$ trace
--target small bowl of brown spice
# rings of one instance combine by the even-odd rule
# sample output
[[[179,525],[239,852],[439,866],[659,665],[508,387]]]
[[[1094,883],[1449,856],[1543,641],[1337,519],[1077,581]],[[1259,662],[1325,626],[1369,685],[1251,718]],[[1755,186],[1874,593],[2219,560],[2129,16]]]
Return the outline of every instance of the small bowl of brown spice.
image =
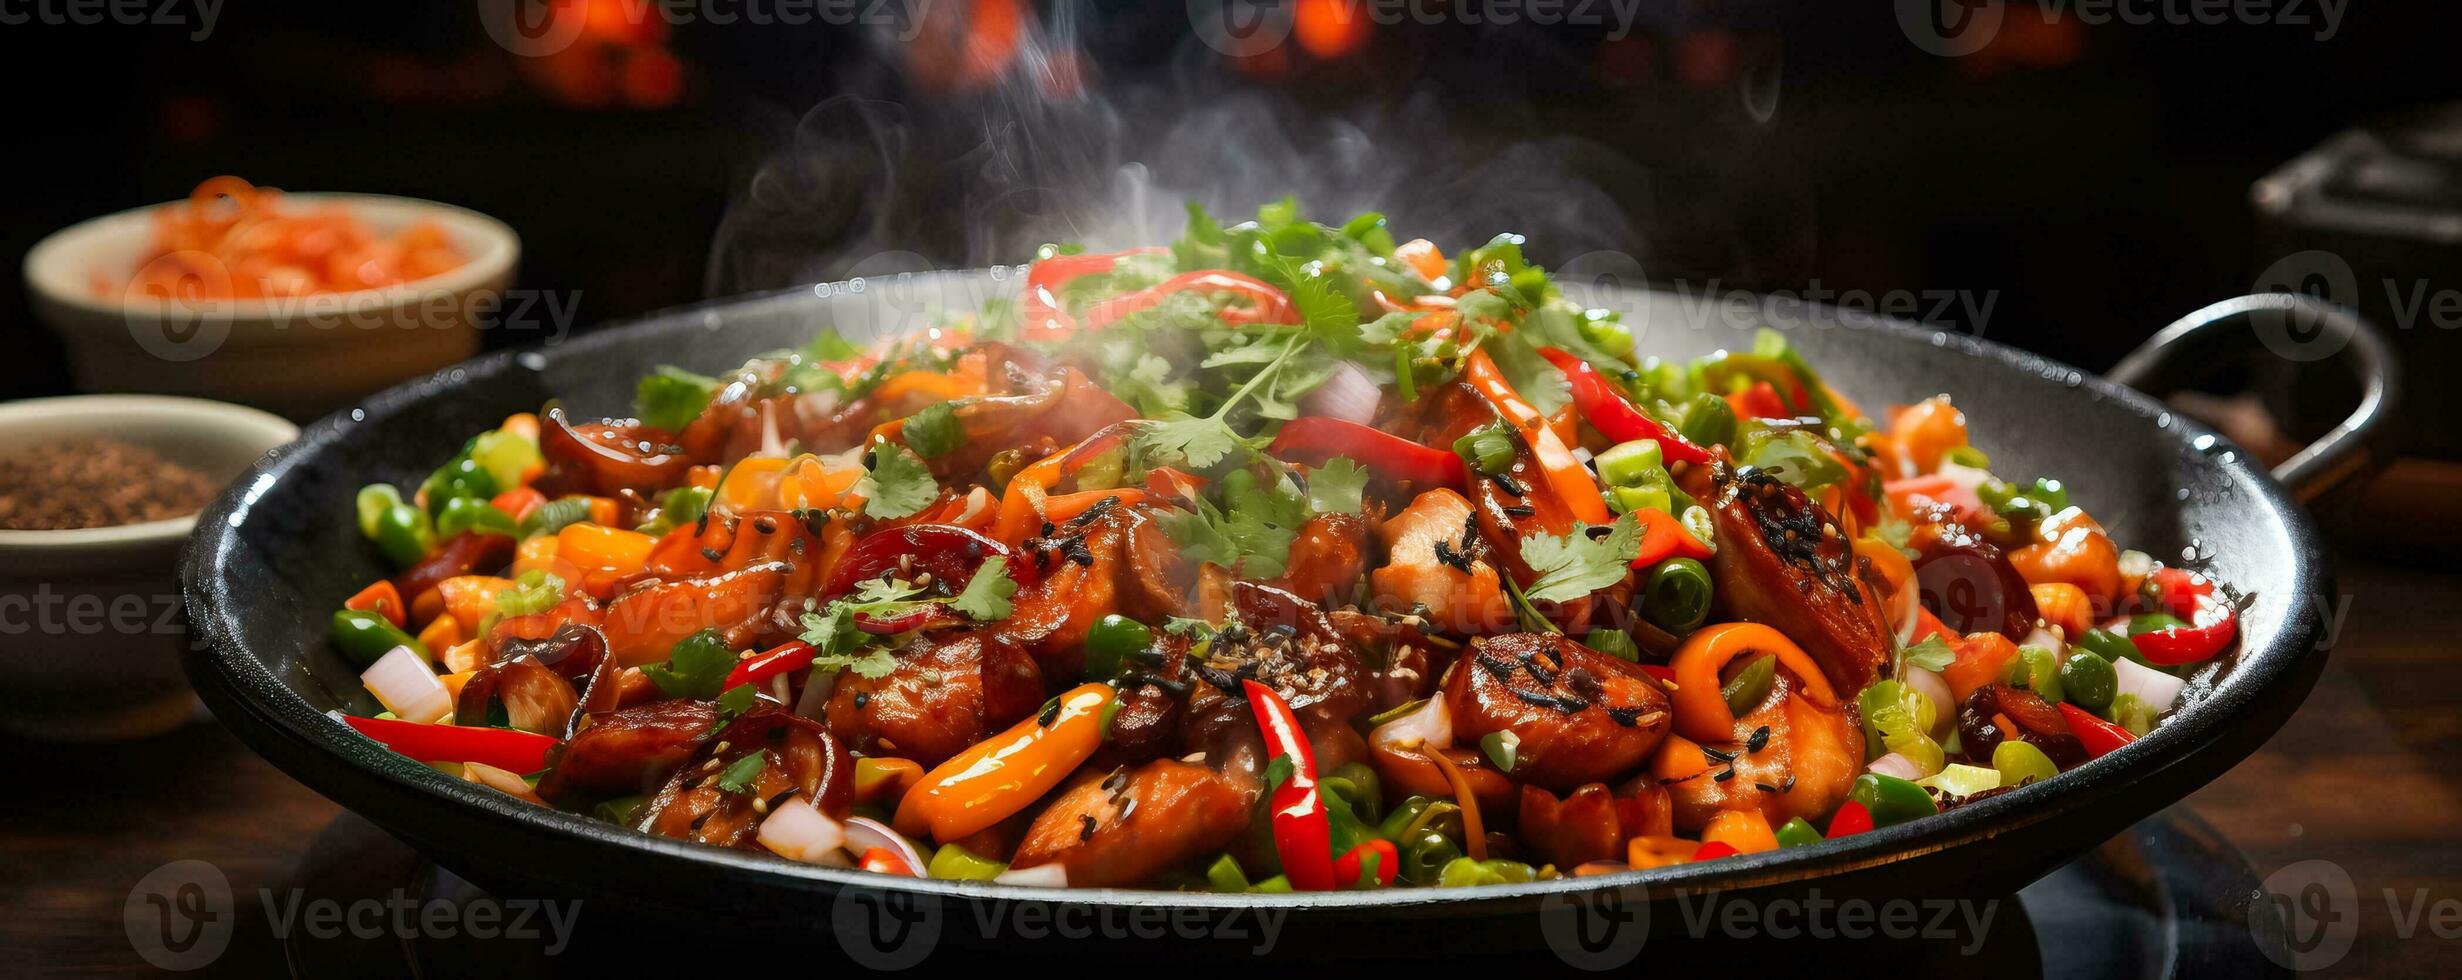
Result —
[[[0,693],[12,706],[0,714],[0,727],[21,735],[74,739],[132,738],[168,730],[194,717],[193,702],[181,676],[181,653],[188,641],[176,578],[177,557],[205,504],[267,453],[297,437],[295,425],[255,409],[196,399],[153,396],[96,395],[0,403],[0,659]]]

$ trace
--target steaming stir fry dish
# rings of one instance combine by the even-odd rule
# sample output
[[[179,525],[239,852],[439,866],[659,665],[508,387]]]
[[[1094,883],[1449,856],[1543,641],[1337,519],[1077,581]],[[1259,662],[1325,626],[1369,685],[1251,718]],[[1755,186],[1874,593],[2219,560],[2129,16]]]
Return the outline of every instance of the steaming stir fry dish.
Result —
[[[1612,312],[1579,308],[1509,235],[1448,255],[1426,240],[1397,241],[1379,215],[1316,225],[1285,201],[1228,227],[1197,209],[1173,245],[1106,254],[1050,247],[1014,277],[1015,298],[917,334],[862,348],[829,333],[713,377],[665,368],[640,382],[634,418],[577,418],[553,402],[480,434],[416,486],[369,486],[356,511],[370,546],[399,568],[334,614],[334,641],[382,710],[346,722],[404,755],[512,796],[667,837],[892,875],[1034,884],[1274,892],[1513,882],[1718,860],[1911,822],[2089,764],[2163,723],[2192,672],[2227,655],[2242,601],[2223,584],[2118,547],[2057,479],[1996,472],[1948,395],[1868,413],[1772,331],[1690,364],[1652,358]]]

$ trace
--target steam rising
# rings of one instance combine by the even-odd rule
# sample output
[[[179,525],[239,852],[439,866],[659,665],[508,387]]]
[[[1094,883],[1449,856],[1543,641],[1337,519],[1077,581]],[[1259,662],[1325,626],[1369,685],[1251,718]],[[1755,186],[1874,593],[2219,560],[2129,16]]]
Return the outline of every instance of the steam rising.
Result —
[[[1363,210],[1383,211],[1400,237],[1427,237],[1451,248],[1512,230],[1529,236],[1534,259],[1557,264],[1592,251],[1610,253],[1613,267],[1649,261],[1625,216],[1647,179],[1639,170],[1599,145],[1567,137],[1514,143],[1467,131],[1429,95],[1335,112],[1312,111],[1284,92],[1239,87],[1224,78],[1215,53],[1191,41],[1175,60],[1169,81],[1122,83],[1106,91],[1078,77],[1066,32],[1034,27],[1001,81],[982,92],[900,102],[857,94],[832,98],[807,112],[730,207],[713,247],[704,283],[712,296],[892,272],[1023,262],[1044,242],[1080,242],[1095,250],[1168,242],[1183,230],[1186,201],[1195,200],[1229,221],[1249,216],[1259,204],[1294,194],[1317,221],[1338,222]],[[847,86],[855,91],[898,91],[910,80],[875,66]],[[1605,180],[1627,193],[1612,195],[1592,180]],[[883,58],[899,56],[884,36]]]

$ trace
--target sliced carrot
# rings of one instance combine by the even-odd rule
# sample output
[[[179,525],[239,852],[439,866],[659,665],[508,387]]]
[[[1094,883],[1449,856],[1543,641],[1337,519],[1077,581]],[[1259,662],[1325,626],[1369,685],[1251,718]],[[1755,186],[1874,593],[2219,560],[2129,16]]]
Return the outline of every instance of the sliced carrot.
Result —
[[[458,645],[466,639],[466,635],[458,618],[453,616],[439,616],[432,620],[417,636],[422,646],[431,651],[445,650]]]

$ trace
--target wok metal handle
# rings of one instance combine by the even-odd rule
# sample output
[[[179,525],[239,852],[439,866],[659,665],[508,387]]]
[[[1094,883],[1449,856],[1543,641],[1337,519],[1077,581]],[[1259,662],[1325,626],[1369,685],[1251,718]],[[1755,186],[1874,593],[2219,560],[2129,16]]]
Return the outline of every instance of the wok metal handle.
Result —
[[[2348,309],[2302,293],[2278,292],[2239,296],[2198,309],[2159,331],[2125,357],[2108,374],[2109,379],[2142,390],[2177,367],[2184,356],[2227,332],[2240,336],[2255,330],[2259,340],[2289,360],[2306,361],[2334,357],[2342,362],[2362,388],[2360,403],[2342,422],[2271,472],[2303,502],[2311,501],[2371,468],[2375,443],[2386,434],[2400,397],[2401,380],[2391,347],[2380,329]],[[2295,321],[2318,331],[2312,338],[2294,339],[2289,328]]]

